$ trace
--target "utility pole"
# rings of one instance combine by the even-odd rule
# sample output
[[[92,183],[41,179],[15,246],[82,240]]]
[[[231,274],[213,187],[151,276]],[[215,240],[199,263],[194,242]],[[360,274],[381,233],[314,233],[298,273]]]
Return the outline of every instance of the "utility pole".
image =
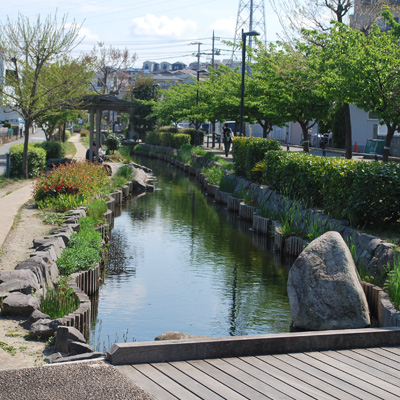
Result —
[[[197,60],[197,71],[201,70],[200,69],[200,46],[204,43],[198,42],[193,42],[195,43],[191,43],[191,45],[198,45]]]

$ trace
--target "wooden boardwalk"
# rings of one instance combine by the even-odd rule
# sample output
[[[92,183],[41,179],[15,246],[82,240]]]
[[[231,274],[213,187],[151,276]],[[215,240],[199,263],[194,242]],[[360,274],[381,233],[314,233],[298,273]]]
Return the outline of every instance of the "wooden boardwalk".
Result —
[[[212,400],[217,399],[319,399],[400,399],[400,346],[334,351],[327,351],[281,354],[252,357],[227,358],[126,365],[115,367],[155,398],[160,400],[177,399],[187,400],[196,399]]]

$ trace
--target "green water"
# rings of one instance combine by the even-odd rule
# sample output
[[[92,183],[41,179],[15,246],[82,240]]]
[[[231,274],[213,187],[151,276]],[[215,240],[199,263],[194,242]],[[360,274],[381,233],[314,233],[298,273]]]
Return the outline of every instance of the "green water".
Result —
[[[91,343],[101,349],[115,341],[149,341],[165,331],[178,331],[199,335],[218,336],[241,335],[288,332],[291,319],[286,289],[288,267],[281,264],[267,248],[266,238],[253,234],[248,225],[203,195],[197,183],[181,171],[165,163],[144,159],[140,163],[152,168],[156,177],[156,191],[127,201],[120,217],[116,218],[111,240],[107,275],[98,295],[97,317],[91,331]]]

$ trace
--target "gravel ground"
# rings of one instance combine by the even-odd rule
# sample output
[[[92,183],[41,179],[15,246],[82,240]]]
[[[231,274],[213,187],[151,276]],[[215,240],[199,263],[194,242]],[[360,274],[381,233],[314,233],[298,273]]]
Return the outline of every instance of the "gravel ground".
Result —
[[[123,399],[128,400],[153,400],[154,398],[146,393],[118,371],[110,365],[103,361],[83,362],[59,365],[51,365],[42,367],[7,370],[0,371],[0,400],[51,400],[55,399],[86,400],[92,399],[103,400]]]

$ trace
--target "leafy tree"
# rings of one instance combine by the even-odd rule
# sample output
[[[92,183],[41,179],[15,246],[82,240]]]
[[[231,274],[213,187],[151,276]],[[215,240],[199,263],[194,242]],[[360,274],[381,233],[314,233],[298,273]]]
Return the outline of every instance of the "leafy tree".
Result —
[[[39,15],[34,23],[27,18],[19,15],[17,21],[13,23],[9,18],[5,24],[0,26],[0,47],[6,67],[11,71],[7,76],[6,85],[0,87],[1,102],[3,106],[7,106],[19,113],[25,120],[25,136],[22,169],[23,176],[28,177],[27,161],[28,153],[29,133],[32,122],[41,118],[50,109],[58,109],[66,105],[71,106],[74,100],[86,89],[91,76],[86,60],[71,60],[66,56],[75,47],[80,27],[74,23],[67,25],[66,17],[62,18],[59,26],[57,22],[57,16],[48,16],[43,22]]]
[[[304,139],[308,138],[308,130],[314,126],[318,121],[325,118],[331,105],[324,92],[320,77],[315,67],[317,61],[313,54],[305,52],[306,48],[296,47],[292,47],[287,44],[281,44],[280,49],[276,46],[270,46],[268,50],[261,47],[259,51],[255,53],[255,59],[256,66],[252,69],[258,69],[259,73],[257,78],[269,90],[269,104],[265,107],[273,107],[274,113],[270,115],[279,116],[277,120],[295,121],[299,123],[301,127]]]
[[[348,104],[352,103],[367,112],[371,112],[379,117],[382,123],[386,124],[388,128],[383,156],[384,161],[388,160],[390,146],[394,133],[400,125],[400,99],[398,95],[400,91],[400,77],[398,73],[400,66],[400,36],[397,32],[398,25],[394,20],[391,14],[386,10],[383,14],[393,29],[382,33],[377,24],[373,24],[367,35],[344,24],[336,23],[329,33],[320,34],[316,32],[308,33],[318,45],[329,68],[330,73],[326,75],[327,80],[332,79],[330,83],[332,87],[336,87],[336,94],[343,102]]]
[[[135,82],[130,91],[130,96],[131,100],[134,104],[133,110],[130,114],[129,119],[133,125],[134,129],[143,140],[145,132],[153,130],[156,123],[156,117],[154,114],[154,109],[159,95],[158,90],[153,78],[151,76],[147,76],[143,74],[138,74],[136,77]]]

